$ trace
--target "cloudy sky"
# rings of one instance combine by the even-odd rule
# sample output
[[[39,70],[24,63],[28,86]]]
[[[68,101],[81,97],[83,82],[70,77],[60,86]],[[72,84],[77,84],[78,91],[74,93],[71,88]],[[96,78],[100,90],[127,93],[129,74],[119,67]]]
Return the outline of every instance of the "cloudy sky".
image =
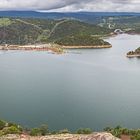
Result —
[[[67,12],[72,11],[70,12],[79,11],[103,11],[107,12],[111,11],[118,12],[140,12],[140,0],[0,0],[0,10],[27,10],[46,11],[52,11],[63,12]]]

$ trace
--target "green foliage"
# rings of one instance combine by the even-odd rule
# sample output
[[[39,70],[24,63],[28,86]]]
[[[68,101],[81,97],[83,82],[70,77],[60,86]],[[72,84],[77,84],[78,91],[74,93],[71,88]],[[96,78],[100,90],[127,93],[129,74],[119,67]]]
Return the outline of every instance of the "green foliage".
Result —
[[[76,133],[79,134],[90,134],[94,132],[89,128],[81,128],[77,130]]]
[[[57,26],[58,27],[54,29],[49,38],[50,41],[55,41],[62,38],[69,36],[82,35],[99,35],[101,36],[110,34],[112,31],[109,29],[103,28],[99,26],[95,25],[82,22],[75,20],[68,20],[65,22],[63,22]]]
[[[21,132],[21,130],[14,126],[9,126],[11,127],[7,127],[3,129],[3,133],[6,135],[7,134],[20,134]]]
[[[0,21],[0,35],[1,41],[0,39],[0,44],[18,44],[23,45],[27,44],[44,43],[50,42],[52,43],[60,39],[64,40],[66,36],[67,37],[78,36],[89,35],[87,36],[96,35],[101,36],[110,34],[111,30],[109,29],[103,28],[99,26],[81,22],[76,20],[70,20],[64,19],[60,20],[42,19],[37,19],[15,18],[1,18]]]
[[[22,127],[21,127],[18,125],[14,123],[10,123],[0,120],[0,136],[8,134],[19,134],[23,131]]]
[[[53,135],[58,134],[58,132],[57,131],[56,131],[49,132]]]
[[[41,135],[46,135],[48,132],[49,134],[48,125],[44,125],[46,124],[42,125],[41,125],[40,129]]]
[[[38,128],[33,128],[32,130],[31,128],[30,135],[33,136],[40,136],[41,134],[41,130]]]
[[[30,130],[30,135],[35,136],[43,135],[43,136],[49,133],[48,126],[45,124],[42,125],[38,128],[34,128]]]
[[[6,126],[6,122],[2,120],[0,120],[0,130],[1,130]]]
[[[7,18],[0,18],[0,27],[7,26],[11,25],[13,21],[11,19]]]
[[[137,130],[124,128],[120,126],[118,126],[114,128],[110,127],[105,128],[104,130],[110,133],[115,136],[120,138],[121,135],[127,135],[131,137],[132,139],[133,140],[140,140],[140,129],[135,129]]]
[[[132,136],[131,135],[131,140],[140,140],[140,134]]]

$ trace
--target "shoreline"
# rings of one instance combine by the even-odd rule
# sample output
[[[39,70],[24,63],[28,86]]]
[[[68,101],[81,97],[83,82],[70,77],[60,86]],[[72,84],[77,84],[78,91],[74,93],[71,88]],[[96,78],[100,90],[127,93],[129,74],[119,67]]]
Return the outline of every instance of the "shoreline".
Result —
[[[56,54],[60,54],[65,53],[64,49],[101,49],[108,48],[112,48],[112,47],[111,43],[110,45],[105,45],[89,46],[62,46],[55,44],[41,44],[37,45],[6,45],[4,46],[0,45],[0,50],[6,50],[4,51],[13,50],[28,51],[45,51],[49,52],[49,51]]]
[[[95,46],[63,46],[60,48],[65,49],[97,49],[108,48],[112,48],[112,45],[99,45]]]
[[[48,51],[49,53],[49,51],[53,53],[59,54],[63,53],[63,51],[58,45],[54,44],[42,44],[38,45],[8,45],[2,46],[1,44],[0,49],[1,50],[6,50],[6,51],[10,50],[14,50],[29,51]]]

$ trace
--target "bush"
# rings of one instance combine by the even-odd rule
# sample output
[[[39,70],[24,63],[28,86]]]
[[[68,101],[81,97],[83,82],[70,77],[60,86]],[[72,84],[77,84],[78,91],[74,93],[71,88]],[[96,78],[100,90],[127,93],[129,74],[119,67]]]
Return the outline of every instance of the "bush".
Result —
[[[51,134],[54,135],[59,133],[56,131],[52,131]]]
[[[89,128],[81,128],[77,130],[76,133],[79,134],[91,134],[93,131]]]
[[[33,128],[32,130],[31,128],[30,135],[33,136],[40,136],[41,134],[41,130],[38,128]]]
[[[9,127],[7,127],[3,129],[3,133],[6,135],[7,134],[20,134],[21,132],[17,127],[13,126]]]
[[[1,130],[6,126],[6,122],[1,120],[0,121],[0,130]]]
[[[134,140],[140,140],[140,134],[138,135],[132,136],[131,139]]]
[[[108,127],[104,128],[104,131],[110,132],[112,129],[111,127]]]
[[[0,132],[0,137],[4,135],[4,133],[1,129]]]
[[[41,135],[43,135],[43,136],[47,134],[48,132],[49,134],[48,126],[44,124],[44,126],[43,124],[40,128]]]

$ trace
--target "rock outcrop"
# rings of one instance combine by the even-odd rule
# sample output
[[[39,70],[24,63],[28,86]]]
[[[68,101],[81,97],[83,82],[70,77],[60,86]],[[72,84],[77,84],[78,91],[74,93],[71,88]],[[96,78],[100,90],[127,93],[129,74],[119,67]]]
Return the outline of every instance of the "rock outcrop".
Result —
[[[94,133],[89,135],[85,135],[69,134],[64,134],[54,135],[50,135],[39,137],[33,137],[26,135],[9,135],[1,137],[0,136],[0,140],[120,140],[120,139],[115,137],[111,134],[109,133],[104,132],[100,133]]]
[[[132,57],[140,57],[140,47],[138,48],[134,51],[130,51],[127,53],[127,57],[131,58]]]

